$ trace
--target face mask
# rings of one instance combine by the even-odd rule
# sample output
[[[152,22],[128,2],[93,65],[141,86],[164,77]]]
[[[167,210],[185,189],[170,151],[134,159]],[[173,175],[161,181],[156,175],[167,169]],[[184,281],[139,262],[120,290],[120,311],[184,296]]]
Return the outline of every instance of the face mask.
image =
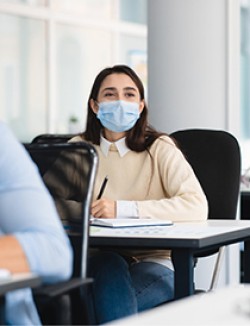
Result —
[[[99,109],[97,115],[97,117],[100,121],[103,126],[108,129],[115,132],[122,132],[126,131],[130,129],[134,126],[140,115],[139,110],[139,104],[135,102],[129,102],[121,100],[117,100],[119,101],[115,101],[99,102]]]

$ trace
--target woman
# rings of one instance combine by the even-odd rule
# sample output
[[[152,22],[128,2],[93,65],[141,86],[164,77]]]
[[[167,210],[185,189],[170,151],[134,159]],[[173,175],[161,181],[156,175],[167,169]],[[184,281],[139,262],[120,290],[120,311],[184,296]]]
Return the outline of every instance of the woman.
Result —
[[[74,137],[71,141],[87,141],[94,145],[99,155],[99,166],[97,174],[91,213],[95,218],[142,218],[146,217],[172,220],[172,222],[202,220],[207,219],[207,201],[199,183],[192,169],[172,139],[165,134],[155,131],[148,123],[148,110],[145,102],[142,82],[131,68],[123,65],[118,65],[103,70],[96,76],[88,101],[88,113],[86,131],[80,136]],[[90,257],[89,266],[89,275],[95,279],[94,290],[95,309],[98,323],[103,323],[139,312],[156,306],[173,298],[174,292],[174,273],[169,252],[163,251],[136,252],[118,251],[114,249],[107,252],[100,251]],[[107,175],[108,181],[102,198],[96,199],[102,183]]]

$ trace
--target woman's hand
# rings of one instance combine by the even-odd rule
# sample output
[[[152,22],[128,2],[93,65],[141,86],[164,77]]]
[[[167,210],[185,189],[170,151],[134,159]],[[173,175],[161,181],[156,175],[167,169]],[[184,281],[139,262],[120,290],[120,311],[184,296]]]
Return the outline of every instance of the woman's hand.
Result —
[[[95,217],[96,218],[116,218],[116,203],[115,201],[104,198],[101,198],[101,199],[93,201],[91,208],[91,215]]]

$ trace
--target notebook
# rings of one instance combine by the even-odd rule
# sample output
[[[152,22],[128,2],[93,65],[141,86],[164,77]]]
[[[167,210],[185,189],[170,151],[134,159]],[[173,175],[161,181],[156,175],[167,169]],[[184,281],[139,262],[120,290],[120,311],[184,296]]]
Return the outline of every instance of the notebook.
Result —
[[[139,219],[131,218],[120,218],[116,219],[102,218],[91,218],[90,221],[90,225],[99,226],[110,227],[114,228],[123,227],[132,227],[153,226],[168,226],[173,225],[173,222],[169,220],[150,219],[148,218]]]

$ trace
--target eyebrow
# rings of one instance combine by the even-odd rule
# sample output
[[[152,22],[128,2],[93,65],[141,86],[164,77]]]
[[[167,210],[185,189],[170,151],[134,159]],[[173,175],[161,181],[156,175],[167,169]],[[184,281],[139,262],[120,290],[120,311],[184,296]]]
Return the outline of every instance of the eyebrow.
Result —
[[[118,90],[114,87],[108,87],[104,88],[101,92],[102,93],[109,90],[112,91],[116,91]],[[122,90],[128,90],[126,91],[131,90],[137,92],[136,88],[129,86],[127,87],[126,87]]]
[[[108,87],[104,88],[101,92],[102,93],[109,90],[111,91],[115,91],[117,89],[114,87]]]
[[[126,87],[123,89],[128,90],[132,90],[136,92],[137,92],[137,89],[133,87]]]

